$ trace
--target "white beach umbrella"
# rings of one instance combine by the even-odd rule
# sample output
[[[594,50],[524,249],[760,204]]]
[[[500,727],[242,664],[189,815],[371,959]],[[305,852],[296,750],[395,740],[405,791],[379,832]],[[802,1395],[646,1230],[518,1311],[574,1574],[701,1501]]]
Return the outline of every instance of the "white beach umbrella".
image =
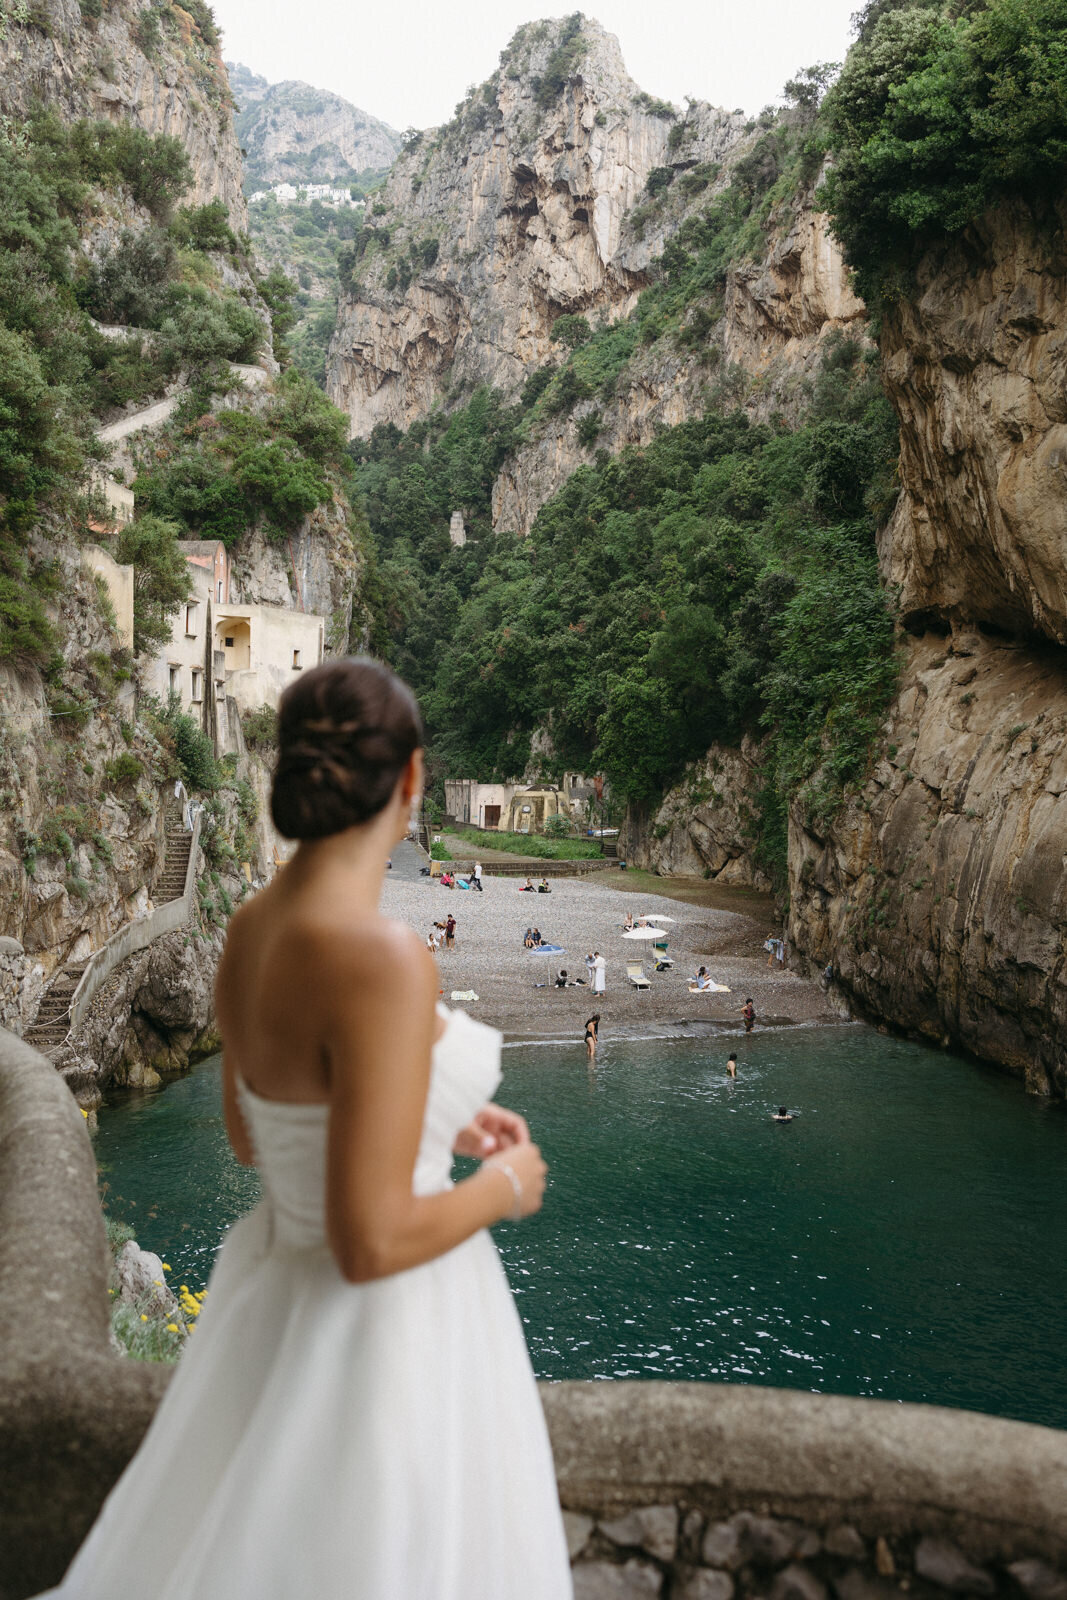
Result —
[[[646,927],[637,927],[621,935],[624,939],[636,941],[645,941],[661,939],[665,937],[663,930],[652,926]]]
[[[676,919],[670,916],[659,913],[650,912],[643,914],[643,920],[647,922],[666,923],[673,923]]]

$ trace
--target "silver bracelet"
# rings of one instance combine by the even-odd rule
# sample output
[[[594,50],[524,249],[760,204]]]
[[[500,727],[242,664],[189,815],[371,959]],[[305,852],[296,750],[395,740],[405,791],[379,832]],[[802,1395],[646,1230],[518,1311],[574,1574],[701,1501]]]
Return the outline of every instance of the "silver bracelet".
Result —
[[[513,1189],[515,1200],[514,1209],[509,1220],[516,1222],[522,1219],[522,1202],[523,1192],[521,1182],[511,1165],[505,1162],[496,1161],[492,1163],[493,1168],[506,1175]]]

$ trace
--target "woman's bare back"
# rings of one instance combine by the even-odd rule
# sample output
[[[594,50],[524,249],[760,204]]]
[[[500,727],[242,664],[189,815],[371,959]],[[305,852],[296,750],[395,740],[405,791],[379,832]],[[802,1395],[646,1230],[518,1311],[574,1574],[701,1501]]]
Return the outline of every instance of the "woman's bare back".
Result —
[[[381,914],[372,896],[359,894],[359,884],[348,878],[302,870],[294,864],[280,871],[269,887],[240,909],[231,922],[217,981],[217,1011],[229,1070],[237,1073],[250,1089],[266,1098],[303,1104],[330,1100],[329,1019],[336,995],[339,965],[351,995],[397,958],[397,935],[403,940],[408,931]]]

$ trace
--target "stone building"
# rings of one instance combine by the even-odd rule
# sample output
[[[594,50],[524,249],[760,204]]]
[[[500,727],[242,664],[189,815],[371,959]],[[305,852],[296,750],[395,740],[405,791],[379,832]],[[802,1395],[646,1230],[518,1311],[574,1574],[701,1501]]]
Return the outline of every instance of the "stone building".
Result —
[[[447,817],[461,824],[470,824],[487,829],[499,829],[504,825],[512,797],[518,786],[516,781],[504,783],[483,783],[469,779],[445,780],[445,809]]]
[[[219,754],[239,748],[239,714],[267,705],[275,708],[282,692],[300,671],[321,664],[324,652],[325,621],[322,617],[275,606],[232,604],[230,600],[231,572],[229,556],[221,541],[182,541],[193,584],[193,594],[174,614],[170,640],[161,646],[145,671],[146,686],[164,700],[176,693],[182,709],[194,717],[212,738]]]

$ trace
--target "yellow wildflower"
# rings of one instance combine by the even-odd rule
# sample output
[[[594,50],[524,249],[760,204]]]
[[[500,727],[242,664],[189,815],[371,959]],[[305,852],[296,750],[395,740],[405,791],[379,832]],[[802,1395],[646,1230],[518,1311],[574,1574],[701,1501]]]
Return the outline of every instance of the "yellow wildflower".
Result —
[[[141,1314],[141,1318],[142,1322],[146,1322],[149,1320],[147,1314]]]
[[[168,1323],[166,1326],[166,1330],[173,1333],[177,1333],[179,1331],[177,1325],[173,1323]]]
[[[171,1265],[165,1262],[162,1265],[164,1272],[168,1272],[172,1271]]]
[[[81,1107],[81,1113],[85,1119],[88,1119],[89,1114],[88,1111]]]

